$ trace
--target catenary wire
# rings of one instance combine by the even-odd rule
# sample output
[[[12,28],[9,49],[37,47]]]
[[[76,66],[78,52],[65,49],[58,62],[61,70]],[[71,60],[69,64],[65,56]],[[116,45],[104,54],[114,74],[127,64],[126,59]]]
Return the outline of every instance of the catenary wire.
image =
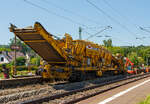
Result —
[[[49,10],[49,9],[42,7],[36,4],[31,2],[28,0],[24,0],[25,2],[33,6],[43,10],[49,13],[62,18],[76,24],[83,26],[84,28],[92,30],[91,27],[85,25],[77,22],[69,18],[58,14],[54,12]],[[99,27],[99,28],[103,28],[101,27],[103,26]],[[96,33],[99,34],[99,33],[100,32]],[[89,34],[88,31],[87,33]],[[96,27],[95,28],[96,30]],[[97,28],[98,28],[98,27],[97,26]]]
[[[88,28],[89,27],[85,25],[75,21],[70,18],[67,17],[56,13],[48,9],[34,3],[29,1],[30,0],[24,0],[25,2],[33,6],[45,11],[46,12],[50,14],[52,14],[56,16],[71,22],[84,27]]]
[[[109,15],[104,11],[96,5],[90,1],[88,0],[86,0],[88,3],[94,7],[99,11],[109,18],[111,20],[117,24],[125,30],[129,32],[130,34],[135,35],[137,34],[135,34],[131,31],[125,26],[115,19]]]
[[[102,0],[110,9],[111,7],[111,11],[112,10],[122,18],[128,22],[129,20],[130,22],[129,23],[136,27],[137,29],[138,27],[138,25],[136,24],[124,15],[119,12],[117,11],[119,10],[117,10],[113,7],[111,5],[107,0]]]
[[[98,10],[99,12],[97,13],[101,12],[102,13],[115,23],[117,24],[122,28],[132,35],[133,37],[137,37],[137,35],[130,30],[124,25],[122,24],[118,21],[108,14],[103,10],[95,4],[92,2],[88,0],[86,0],[87,2],[88,3]]]
[[[49,0],[41,0],[41,1],[49,4],[55,7],[56,8],[57,8],[65,12],[79,17],[79,18],[88,20],[88,21],[96,24],[99,25],[101,23],[98,21],[96,21],[92,19],[88,18],[85,16],[79,14],[73,11],[60,6],[56,4]]]

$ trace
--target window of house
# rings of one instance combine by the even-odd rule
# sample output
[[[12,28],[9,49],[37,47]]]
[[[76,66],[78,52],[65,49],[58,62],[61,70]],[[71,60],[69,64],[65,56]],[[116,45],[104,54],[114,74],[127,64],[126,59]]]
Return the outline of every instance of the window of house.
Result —
[[[1,57],[1,62],[5,61],[4,60],[4,57]]]

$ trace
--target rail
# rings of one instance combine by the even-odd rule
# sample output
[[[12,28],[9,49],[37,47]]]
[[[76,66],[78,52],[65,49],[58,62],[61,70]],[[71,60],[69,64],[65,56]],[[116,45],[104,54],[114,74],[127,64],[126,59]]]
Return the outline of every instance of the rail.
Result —
[[[42,79],[42,77],[40,76],[29,76],[31,77],[27,76],[29,77],[24,76],[26,77],[22,77],[18,78],[20,77],[16,78],[8,79],[4,79],[0,80],[0,88],[9,88],[12,87],[10,88],[18,86],[23,86],[31,84],[41,83]]]
[[[85,88],[78,89],[63,93],[54,95],[52,96],[48,95],[50,96],[41,97],[43,98],[38,98],[30,100],[29,100],[22,102],[18,103],[21,104],[40,104],[44,102],[47,102],[52,100],[59,99],[66,96],[72,95],[77,93],[86,91],[94,89],[107,85],[112,84],[118,82],[124,81],[125,80],[132,79],[134,80],[129,81],[122,84],[117,85],[107,89],[99,91],[93,94],[89,95],[79,98],[66,102],[64,103],[67,104],[72,104],[77,102],[88,98],[96,95],[107,91],[121,86],[137,81],[144,78],[150,77],[150,73],[145,73],[147,74],[134,75],[124,78],[123,78],[116,80],[111,81],[102,83],[98,85],[93,86]],[[135,78],[137,78],[137,79],[133,79]]]

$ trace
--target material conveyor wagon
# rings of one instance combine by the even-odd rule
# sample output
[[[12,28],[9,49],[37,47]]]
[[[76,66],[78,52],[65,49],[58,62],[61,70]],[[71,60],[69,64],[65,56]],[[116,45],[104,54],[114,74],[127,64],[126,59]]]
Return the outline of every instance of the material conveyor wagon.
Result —
[[[48,33],[40,23],[36,22],[34,26],[35,27],[29,27],[20,29],[13,25],[11,25],[10,30],[12,32],[20,39],[26,44],[34,50],[37,54],[43,58],[43,60],[47,62],[47,64],[44,64],[44,70],[42,73],[43,78],[58,79],[68,79],[71,81],[75,81],[84,80],[88,78],[101,76],[105,73],[117,74],[120,73],[124,72],[124,66],[123,61],[121,56],[117,56],[117,57],[113,56],[107,49],[102,46],[93,43],[88,41],[82,40],[73,40],[71,36],[70,35],[66,33],[64,38],[60,39],[56,39],[52,34]]]

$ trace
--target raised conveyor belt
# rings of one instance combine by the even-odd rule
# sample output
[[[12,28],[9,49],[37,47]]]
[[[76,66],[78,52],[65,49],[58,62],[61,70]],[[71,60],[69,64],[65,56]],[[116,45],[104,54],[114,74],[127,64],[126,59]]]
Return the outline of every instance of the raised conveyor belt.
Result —
[[[58,48],[54,47],[56,48],[53,47],[58,45],[55,42],[55,41],[49,33],[38,23],[36,23],[34,27],[35,28],[30,27],[21,29],[15,28],[12,26],[10,28],[12,32],[14,32],[17,37],[23,41],[31,48],[40,56],[46,61],[49,63],[54,63],[65,62],[65,60],[59,48],[57,47]]]

